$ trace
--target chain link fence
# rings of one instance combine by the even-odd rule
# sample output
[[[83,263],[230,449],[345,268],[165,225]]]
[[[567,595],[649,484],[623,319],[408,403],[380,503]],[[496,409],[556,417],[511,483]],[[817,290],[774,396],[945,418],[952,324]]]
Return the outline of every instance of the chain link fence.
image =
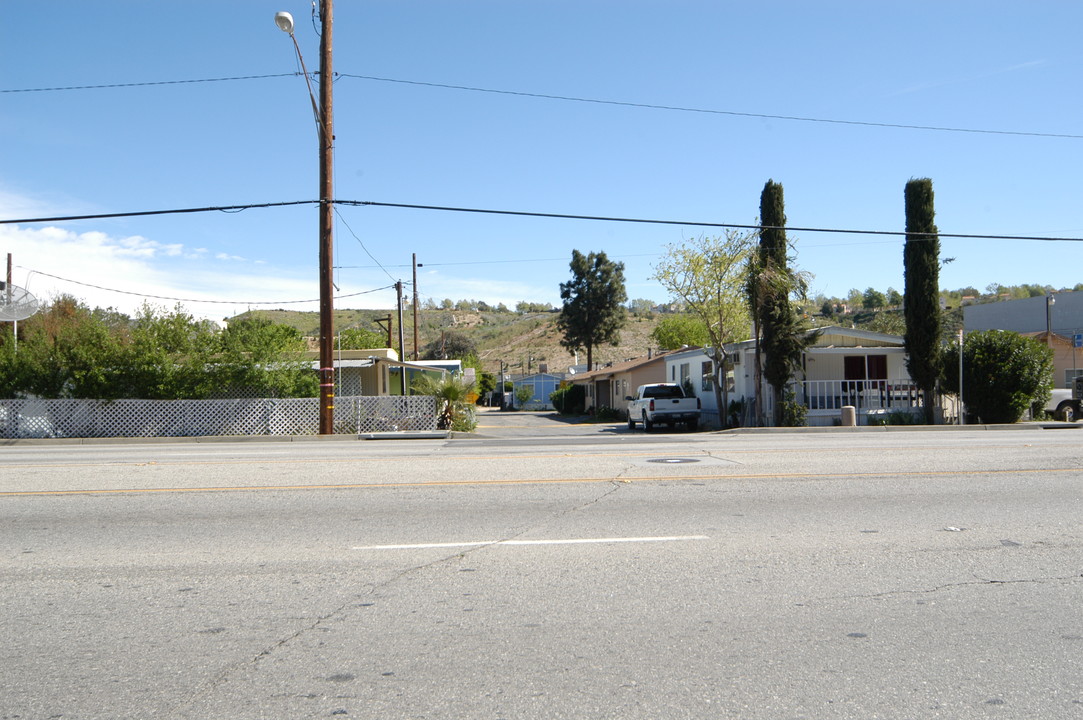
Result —
[[[264,399],[239,398],[214,400],[118,400],[114,401],[21,399],[0,400],[0,438],[14,439],[25,438],[163,437],[317,435],[319,430],[318,398]],[[335,434],[356,434],[436,430],[436,401],[432,396],[353,396],[335,398],[334,429]]]

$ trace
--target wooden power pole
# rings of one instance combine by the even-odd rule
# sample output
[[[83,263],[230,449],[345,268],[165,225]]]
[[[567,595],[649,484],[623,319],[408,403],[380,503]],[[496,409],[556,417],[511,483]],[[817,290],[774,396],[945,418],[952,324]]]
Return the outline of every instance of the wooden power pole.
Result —
[[[333,261],[333,220],[334,206],[333,169],[333,92],[332,46],[333,0],[322,0],[319,4],[321,25],[320,64],[320,121],[319,128],[320,150],[319,175],[319,275],[320,297],[320,362],[319,379],[320,385],[319,430],[321,435],[334,434],[334,382]]]

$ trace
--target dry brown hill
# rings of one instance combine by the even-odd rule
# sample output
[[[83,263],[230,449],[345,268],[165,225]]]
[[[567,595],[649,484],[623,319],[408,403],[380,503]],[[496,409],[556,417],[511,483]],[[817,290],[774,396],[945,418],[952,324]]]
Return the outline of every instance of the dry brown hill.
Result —
[[[459,333],[476,344],[485,371],[499,372],[501,362],[511,366],[513,373],[537,371],[543,363],[550,372],[564,372],[575,363],[575,358],[560,345],[560,334],[556,327],[557,312],[523,314],[512,312],[481,312],[450,310],[420,310],[418,324],[419,348],[440,339],[441,333],[452,332]],[[629,315],[628,323],[622,331],[620,345],[595,348],[594,362],[614,362],[647,355],[648,351],[658,349],[649,336],[659,321],[658,315]],[[319,313],[281,310],[258,310],[239,316],[260,317],[294,327],[307,337],[318,337]],[[383,332],[374,320],[388,317],[388,310],[335,310],[335,330],[354,327]],[[404,313],[404,338],[407,359],[413,357],[413,328],[412,313]],[[393,325],[393,346],[398,348],[398,323],[396,314],[391,313]],[[580,354],[579,363],[586,363],[585,354]]]

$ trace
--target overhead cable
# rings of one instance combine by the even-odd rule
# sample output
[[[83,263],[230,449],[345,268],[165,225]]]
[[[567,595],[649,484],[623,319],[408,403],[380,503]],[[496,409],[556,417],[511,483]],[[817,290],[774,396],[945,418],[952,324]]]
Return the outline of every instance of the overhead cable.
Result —
[[[0,219],[0,225],[7,224],[31,224],[98,219],[106,219],[162,215],[210,212],[236,212],[251,209],[303,205],[318,205],[320,201],[292,201],[223,206],[213,206],[113,213],[104,213],[34,218],[12,219]]]
[[[626,101],[622,101],[486,88],[342,73],[335,73],[341,77],[381,82],[474,92],[573,102],[678,112],[720,115],[749,118],[868,127],[946,132],[1069,139],[1083,139],[1083,135],[1058,133],[965,128],[940,126],[879,122],[783,115],[690,107]]]
[[[1083,238],[1023,235],[1006,235],[950,233],[917,233],[900,231],[788,226],[780,227],[748,224],[585,215],[415,204],[349,200],[331,200],[333,205],[364,207],[374,207],[556,219],[730,229],[758,231],[772,229],[780,229],[793,232],[896,236],[915,238],[927,237],[1056,242],[1083,242]],[[298,201],[146,211],[0,220],[0,224],[37,224],[51,222],[223,211],[227,212],[258,208],[321,204],[316,200]]]
[[[27,268],[21,268],[28,270],[30,275],[36,274],[64,282],[109,292],[158,300],[165,300],[179,302],[236,305],[277,305],[315,303],[319,302],[319,299],[302,300],[277,300],[259,301],[237,300],[214,300],[199,298],[185,298],[156,295],[117,289],[70,279],[41,271]],[[393,288],[393,285],[353,293],[336,295],[336,299],[342,299],[369,294]]]
[[[346,221],[339,212],[337,208],[332,208],[339,220],[346,228],[373,262],[384,272],[393,283],[397,281],[368,249],[362,240]]]
[[[120,83],[89,85],[28,88],[0,89],[0,93],[33,93],[63,91],[109,89],[172,85],[209,83],[272,78],[291,77],[302,73],[281,73],[277,74],[254,75],[198,79]]]
[[[604,99],[489,88],[346,73],[335,73],[335,79],[343,78],[480,93],[644,109],[797,122],[893,129],[1063,139],[1083,139],[1079,134],[973,128],[867,121],[751,112]],[[291,77],[302,74],[297,72],[272,74],[181,80],[102,84],[90,85],[0,89],[0,94],[109,89],[222,82]]]
[[[1072,242],[1083,242],[1083,238],[948,233],[917,233],[902,231],[863,230],[855,229],[757,225],[711,222],[671,220],[533,212],[395,203],[368,201],[336,201],[336,204],[453,212],[505,215],[529,217],[611,222],[670,225],[752,230],[756,231],[776,229],[797,232],[832,233],[870,235],[972,239],[1014,240]]]

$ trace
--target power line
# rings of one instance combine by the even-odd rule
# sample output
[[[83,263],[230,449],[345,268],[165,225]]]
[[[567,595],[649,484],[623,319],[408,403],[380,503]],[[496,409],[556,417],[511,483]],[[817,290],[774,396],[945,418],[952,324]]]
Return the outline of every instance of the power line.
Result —
[[[104,84],[90,85],[29,88],[0,89],[0,93],[34,93],[81,90],[93,90],[142,87],[210,83],[288,77],[293,77],[302,73],[288,73],[195,79]]]
[[[924,236],[945,238],[1061,242],[1083,242],[1083,238],[1067,237],[949,233],[911,233],[900,231],[788,226],[781,228],[759,225],[696,221],[585,215],[415,204],[349,200],[332,200],[331,204],[361,207],[375,207],[555,219],[730,229],[758,231],[768,229],[782,229],[792,232],[849,234],[906,237]],[[296,201],[144,211],[0,220],[0,224],[34,224],[52,222],[208,212],[226,212],[260,208],[321,204],[315,200]]]
[[[782,115],[714,109],[601,99],[486,88],[341,73],[342,77],[380,82],[493,94],[572,102],[677,112],[719,115],[737,117],[813,123],[944,132],[1071,139],[1083,139],[1083,135],[953,127],[820,118],[790,115]]]
[[[944,238],[1041,241],[1060,242],[1083,242],[1083,238],[947,233],[909,233],[905,231],[893,231],[785,226],[781,228],[770,226],[728,223],[600,216],[504,210],[365,201],[336,201],[337,204],[422,210],[516,216],[542,218],[682,226],[753,230],[782,229],[793,232],[831,233],[888,236],[934,236]]]
[[[194,303],[235,305],[278,305],[312,303],[319,302],[319,299],[301,300],[282,300],[260,301],[236,300],[213,300],[198,298],[186,298],[156,295],[116,289],[66,278],[38,270],[26,268],[20,268],[28,271],[28,276],[35,274],[61,281],[81,286],[114,293],[158,300]],[[336,298],[342,299],[369,294],[389,289],[395,286],[386,286],[378,288],[347,294],[337,295]]]
[[[1082,140],[1083,134],[1053,133],[880,122],[763,113],[604,99],[489,88],[345,73],[335,73],[336,78],[346,78],[386,83],[558,101],[677,112],[728,116],[735,117],[850,126],[941,132]],[[291,77],[304,73],[302,72],[180,80],[27,88],[0,89],[0,94],[57,92],[63,91],[114,89],[239,81]]]
[[[31,224],[99,219],[108,219],[132,217],[210,212],[236,212],[251,209],[303,205],[318,205],[319,201],[307,201],[293,201],[249,204],[245,205],[213,206],[113,213],[104,213],[33,218],[11,219],[0,219],[0,225],[9,224]]]
[[[334,208],[335,214],[369,257],[388,277],[392,282],[396,282],[396,278],[391,275],[388,271],[376,258],[369,250],[338,211],[338,209]]]
[[[472,265],[503,264],[538,263],[543,262],[568,262],[568,257],[554,258],[510,259],[443,262],[433,262],[427,261],[423,264],[424,268]],[[638,257],[658,257],[660,253],[639,253],[637,254],[623,254],[614,257],[618,259]],[[384,266],[376,265],[368,266],[342,265],[335,268],[342,269],[373,269],[378,267],[382,270]],[[413,267],[409,264],[396,264],[387,266],[393,268],[406,268]]]

